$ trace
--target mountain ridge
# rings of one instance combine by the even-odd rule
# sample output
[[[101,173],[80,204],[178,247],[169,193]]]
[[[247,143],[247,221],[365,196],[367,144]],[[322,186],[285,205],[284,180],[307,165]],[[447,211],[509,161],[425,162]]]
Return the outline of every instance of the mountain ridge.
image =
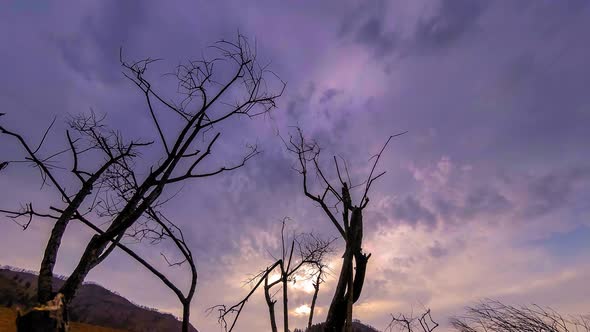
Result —
[[[119,294],[96,283],[85,283],[80,289],[71,304],[69,313],[71,321],[133,332],[160,332],[181,330],[181,321],[172,314],[160,312],[156,309],[136,304]],[[26,308],[35,305],[37,277],[35,272],[8,266],[0,266],[0,306],[9,307],[14,307],[18,306]],[[54,279],[54,284],[58,287],[65,281],[57,275]],[[191,324],[190,332],[199,332]]]

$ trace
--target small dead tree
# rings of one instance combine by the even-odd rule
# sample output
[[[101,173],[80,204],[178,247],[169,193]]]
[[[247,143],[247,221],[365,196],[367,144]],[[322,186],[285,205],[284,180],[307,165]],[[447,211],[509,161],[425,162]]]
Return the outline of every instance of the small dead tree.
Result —
[[[73,117],[70,122],[71,131],[66,131],[67,147],[47,156],[42,156],[42,146],[53,125],[49,126],[36,148],[21,135],[0,125],[0,133],[14,138],[27,154],[24,161],[39,169],[43,185],[50,184],[57,190],[65,207],[48,207],[53,212],[40,212],[34,209],[32,203],[27,203],[18,211],[2,210],[15,220],[27,219],[20,224],[25,230],[35,216],[54,219],[55,223],[46,246],[40,269],[37,295],[39,304],[43,305],[61,294],[66,309],[89,272],[106,258],[118,246],[147,268],[176,293],[183,305],[183,331],[188,331],[189,307],[196,285],[196,271],[190,251],[177,227],[164,217],[159,208],[169,199],[162,196],[165,187],[194,179],[209,177],[241,168],[251,158],[259,153],[256,146],[250,146],[241,159],[232,164],[210,169],[203,167],[209,160],[222,132],[209,134],[228,119],[243,117],[252,118],[269,112],[276,107],[275,101],[283,92],[285,85],[281,80],[277,93],[269,92],[266,79],[274,74],[256,61],[256,53],[249,46],[245,37],[239,35],[236,41],[220,41],[211,47],[219,54],[214,60],[190,61],[177,67],[173,75],[178,84],[179,102],[163,97],[152,85],[147,75],[148,67],[158,60],[148,59],[129,63],[120,56],[124,74],[140,91],[146,102],[148,114],[153,123],[159,148],[154,148],[155,144],[138,140],[125,141],[120,132],[107,129],[96,115]],[[162,274],[140,257],[121,244],[121,239],[135,228],[155,224],[160,231],[158,238],[168,237],[172,239],[190,266],[193,277],[189,291],[186,296]],[[58,291],[54,291],[52,282],[54,266],[64,233],[71,219],[81,221],[96,232],[87,245],[75,269]],[[80,183],[72,194],[56,174],[61,168],[55,163],[55,158],[67,153],[71,158],[71,175]],[[228,65],[233,73],[221,83],[213,68],[220,64]],[[145,151],[162,156],[159,160],[151,164],[139,163],[136,157]],[[169,131],[161,120],[162,112],[168,112],[164,115],[180,124]],[[155,234],[153,229],[147,228],[134,235]],[[98,165],[97,167],[83,166],[84,163]]]
[[[483,301],[477,305],[466,308],[466,314],[459,317],[455,317],[450,320],[451,325],[457,330],[463,332],[498,332],[521,331],[566,332],[572,331],[581,332],[586,332],[590,331],[590,315],[574,317],[565,317],[554,310],[536,305],[517,307],[503,304],[498,301],[488,299]]]
[[[314,293],[313,293],[308,321],[308,329],[313,325],[313,318],[315,310],[317,299],[319,292],[321,284],[325,282],[325,278],[329,267],[325,264],[318,264],[315,274],[315,279],[313,282]]]
[[[372,157],[374,161],[370,173],[364,182],[354,185],[351,182],[347,164],[343,159],[340,163],[334,155],[335,170],[339,183],[337,187],[331,183],[325,171],[321,168],[319,159],[321,150],[317,142],[305,140],[301,129],[297,128],[297,135],[291,137],[285,144],[288,150],[297,156],[298,166],[296,170],[301,174],[303,182],[303,191],[308,198],[319,205],[345,242],[345,248],[342,265],[335,292],[328,311],[325,327],[326,331],[333,332],[341,332],[346,323],[346,332],[352,332],[352,306],[359,299],[364,282],[367,263],[371,255],[363,253],[362,247],[363,231],[363,211],[367,206],[369,202],[368,194],[373,183],[386,172],[375,174],[375,170],[382,154],[391,139],[404,133],[391,136],[378,153]],[[317,193],[312,193],[310,187],[310,176],[316,175],[322,189]],[[354,204],[350,190],[361,187],[362,194],[358,203]],[[339,206],[341,210],[341,222],[337,216]]]
[[[432,319],[430,308],[425,311],[425,312],[418,316],[412,316],[414,315],[407,316],[403,314],[395,315],[391,314],[391,320],[387,327],[385,328],[385,332],[392,332],[396,331],[405,332],[432,332],[440,325]]]
[[[230,307],[220,305],[209,308],[210,313],[217,308],[219,314],[218,321],[226,331],[232,331],[245,304],[263,282],[263,290],[269,314],[270,323],[272,332],[278,332],[275,311],[275,305],[277,301],[273,296],[282,290],[283,320],[283,331],[289,331],[288,297],[288,287],[290,282],[296,282],[297,277],[308,279],[312,278],[317,274],[322,275],[325,270],[325,259],[333,251],[332,244],[335,239],[325,240],[311,232],[292,236],[289,242],[286,236],[285,229],[287,218],[282,220],[281,235],[281,254],[280,258],[273,256],[274,262],[254,276],[247,280],[246,284],[254,284],[250,291],[241,301]],[[278,270],[278,276],[275,280],[269,281],[274,270]],[[234,315],[228,329],[227,320],[232,313]],[[280,284],[281,289],[273,294],[272,289]],[[304,271],[304,275],[301,275],[301,271],[306,268],[311,268],[311,271]],[[314,301],[317,296],[316,290]]]

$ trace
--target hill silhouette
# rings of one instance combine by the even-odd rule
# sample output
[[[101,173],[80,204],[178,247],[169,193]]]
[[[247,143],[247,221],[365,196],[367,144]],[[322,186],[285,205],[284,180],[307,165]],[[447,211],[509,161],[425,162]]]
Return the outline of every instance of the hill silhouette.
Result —
[[[137,305],[131,302],[122,296],[110,291],[99,285],[91,283],[86,283],[79,290],[70,307],[70,321],[88,324],[97,326],[134,332],[146,331],[153,332],[177,331],[181,330],[181,322],[173,315]],[[35,305],[37,277],[34,273],[12,268],[0,268],[0,306],[28,308]],[[54,278],[54,285],[59,288],[63,282],[61,278]],[[190,332],[199,332],[191,326]]]
[[[353,332],[379,332],[378,330],[369,325],[364,324],[361,322],[357,320],[353,320],[352,327]],[[325,323],[318,323],[305,330],[305,332],[322,332],[324,331],[323,327]],[[297,329],[296,328],[294,332],[304,331]]]

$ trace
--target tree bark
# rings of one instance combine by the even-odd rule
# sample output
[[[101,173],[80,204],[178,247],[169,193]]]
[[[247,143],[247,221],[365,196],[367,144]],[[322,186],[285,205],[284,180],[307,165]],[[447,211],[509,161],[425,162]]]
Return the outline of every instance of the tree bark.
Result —
[[[68,205],[54,225],[43,256],[38,278],[37,301],[41,304],[51,300],[53,292],[53,271],[57,257],[58,251],[64,234],[68,224],[88,195],[90,195],[95,183],[115,162],[124,157],[121,154],[120,156],[112,158],[102,165],[99,169],[83,182],[82,186],[74,198],[70,201]]]
[[[354,284],[354,277],[351,269],[348,273],[349,274],[348,289],[346,299],[347,300],[346,317],[345,332],[352,332],[352,320],[353,306]]]
[[[360,297],[363,287],[366,273],[366,269],[368,261],[371,255],[370,254],[366,255],[361,252],[358,252],[354,254],[355,260],[355,274],[353,286],[354,291],[353,294],[353,303],[356,303]]]
[[[288,284],[287,273],[286,271],[282,271],[283,277],[282,275],[283,291],[283,310],[284,328],[284,332],[288,332],[289,331],[289,327],[288,306],[288,292],[287,288]]]
[[[310,310],[310,313],[308,323],[308,328],[311,328],[313,321],[313,317],[316,303],[318,294],[319,292],[319,287],[321,280],[322,272],[320,269],[320,271],[317,278],[315,283],[313,284],[314,288],[314,293],[312,299]]]
[[[189,332],[190,322],[190,302],[185,302],[187,303],[183,303],[183,309],[182,328],[182,332]]]
[[[276,321],[275,310],[274,306],[276,302],[271,299],[270,293],[270,289],[268,286],[268,273],[265,278],[265,284],[264,289],[265,299],[268,307],[270,320],[271,327],[271,331],[273,332],[277,332],[278,331]]]
[[[353,256],[348,248],[345,252],[337,286],[331,302],[326,320],[325,329],[328,332],[341,332],[346,316],[346,302],[345,298],[347,286],[349,278],[349,272],[352,268],[352,260]]]
[[[50,300],[53,292],[53,271],[61,241],[69,222],[86,197],[91,193],[92,185],[93,182],[86,182],[55,223],[46,247],[39,272],[38,282],[37,297],[38,304],[44,303]]]
[[[105,248],[108,242],[101,239],[99,235],[94,235],[91,239],[77,266],[72,273],[67,279],[60,291],[64,294],[66,303],[69,303],[74,297],[78,289],[84,281],[94,262],[100,255]]]
[[[363,287],[367,263],[370,256],[362,253],[363,224],[362,219],[362,209],[358,208],[353,208],[349,227],[346,233],[346,249],[343,258],[343,263],[336,290],[331,303],[326,321],[325,330],[329,332],[341,332],[345,326],[345,323],[350,322],[347,326],[352,324],[352,304],[356,302],[359,298]],[[353,268],[353,259],[356,264],[356,272]]]
[[[106,231],[102,234],[93,236],[86,247],[76,267],[62,287],[59,292],[64,295],[66,304],[70,302],[90,271],[94,266],[96,261],[104,251],[109,242],[120,234],[123,233],[140,217],[162,192],[162,184],[155,188],[139,203],[145,193],[146,189],[140,188],[115,219]],[[145,187],[150,188],[147,184]]]

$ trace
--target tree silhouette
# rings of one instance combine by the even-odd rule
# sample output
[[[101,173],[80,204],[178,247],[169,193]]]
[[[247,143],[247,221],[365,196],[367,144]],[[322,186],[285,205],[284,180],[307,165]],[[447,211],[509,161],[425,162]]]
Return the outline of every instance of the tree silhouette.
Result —
[[[391,314],[391,321],[385,329],[386,332],[392,332],[396,331],[405,332],[433,332],[439,325],[432,317],[430,309],[427,309],[425,312],[418,316],[409,315],[409,316],[402,314],[395,315]]]
[[[40,268],[37,295],[39,304],[43,305],[55,299],[56,294],[63,296],[64,311],[91,270],[103,261],[117,247],[128,253],[173,290],[183,305],[183,331],[188,331],[189,308],[196,286],[196,272],[190,251],[179,229],[166,218],[162,211],[164,203],[171,198],[162,196],[164,189],[170,185],[213,176],[241,168],[251,158],[259,153],[257,146],[250,146],[239,160],[211,169],[210,157],[222,133],[219,125],[233,118],[252,118],[269,112],[276,107],[275,101],[283,92],[285,84],[279,80],[277,92],[270,92],[268,78],[277,76],[256,61],[256,53],[241,34],[235,41],[220,40],[210,48],[218,54],[211,60],[189,61],[178,66],[172,75],[177,83],[180,100],[175,101],[160,94],[147,77],[148,68],[159,59],[147,59],[130,62],[124,59],[122,53],[120,60],[124,74],[139,90],[146,102],[146,110],[153,124],[158,143],[138,140],[125,140],[121,132],[107,129],[103,118],[94,113],[72,117],[69,122],[70,130],[66,131],[67,147],[57,152],[42,157],[42,148],[55,121],[45,131],[39,144],[33,146],[20,134],[0,126],[0,133],[14,138],[26,153],[25,159],[17,162],[29,163],[39,170],[43,185],[50,184],[57,190],[63,202],[63,207],[49,206],[49,212],[41,212],[33,208],[33,203],[26,203],[19,211],[3,210],[16,221],[26,219],[19,223],[25,230],[35,216],[55,220]],[[134,237],[153,239],[171,238],[191,267],[192,282],[186,295],[160,272],[128,248],[121,244],[121,239],[130,233]],[[62,287],[56,293],[52,283],[53,271],[63,236],[71,220],[77,220],[92,228],[96,233],[87,244],[74,270],[66,279]],[[80,183],[73,193],[60,181],[61,177],[55,174],[63,168],[56,163],[56,157],[69,153],[72,161],[70,174]],[[152,164],[137,158],[142,153],[160,154],[160,159]],[[228,79],[213,69],[225,64],[232,73]],[[160,119],[164,116],[179,123],[174,129],[168,129]]]
[[[289,331],[288,299],[288,287],[290,282],[296,282],[297,277],[308,279],[312,278],[318,273],[325,273],[326,266],[325,261],[326,257],[333,252],[332,245],[335,239],[326,240],[312,233],[303,233],[289,237],[285,233],[285,229],[287,218],[282,220],[281,235],[281,253],[279,258],[273,256],[274,262],[247,280],[246,284],[254,285],[245,297],[232,306],[217,305],[208,309],[209,313],[218,310],[218,320],[224,330],[232,332],[246,303],[259,287],[262,287],[269,314],[271,332],[278,332],[275,311],[275,305],[277,301],[272,290],[275,286],[281,285],[283,312],[283,331]],[[278,278],[269,281],[271,273],[278,269]],[[311,268],[311,270],[305,271],[303,276],[298,274],[305,268]],[[316,291],[314,298],[318,296]],[[231,322],[228,322],[232,314]]]
[[[369,202],[368,194],[374,181],[383,176],[385,172],[375,174],[376,167],[383,152],[391,139],[405,133],[390,136],[378,154],[373,156],[374,161],[367,179],[363,182],[353,185],[350,178],[347,164],[343,159],[340,163],[335,155],[333,159],[339,186],[334,186],[328,179],[325,171],[321,168],[319,159],[321,150],[319,145],[314,141],[310,141],[305,139],[301,129],[297,128],[297,134],[291,137],[285,144],[288,150],[297,156],[298,167],[296,169],[302,176],[304,193],[310,199],[319,205],[345,242],[345,248],[342,265],[335,292],[332,299],[327,316],[325,327],[326,331],[333,332],[341,332],[346,323],[346,332],[352,331],[352,306],[359,299],[364,282],[367,264],[371,254],[365,254],[362,249],[363,231],[363,211],[367,206]],[[314,174],[318,177],[322,189],[317,193],[311,193],[310,179]],[[360,188],[362,194],[356,205],[354,204],[351,189]],[[336,213],[341,212],[341,220],[337,217]],[[343,179],[345,174],[347,182]]]

